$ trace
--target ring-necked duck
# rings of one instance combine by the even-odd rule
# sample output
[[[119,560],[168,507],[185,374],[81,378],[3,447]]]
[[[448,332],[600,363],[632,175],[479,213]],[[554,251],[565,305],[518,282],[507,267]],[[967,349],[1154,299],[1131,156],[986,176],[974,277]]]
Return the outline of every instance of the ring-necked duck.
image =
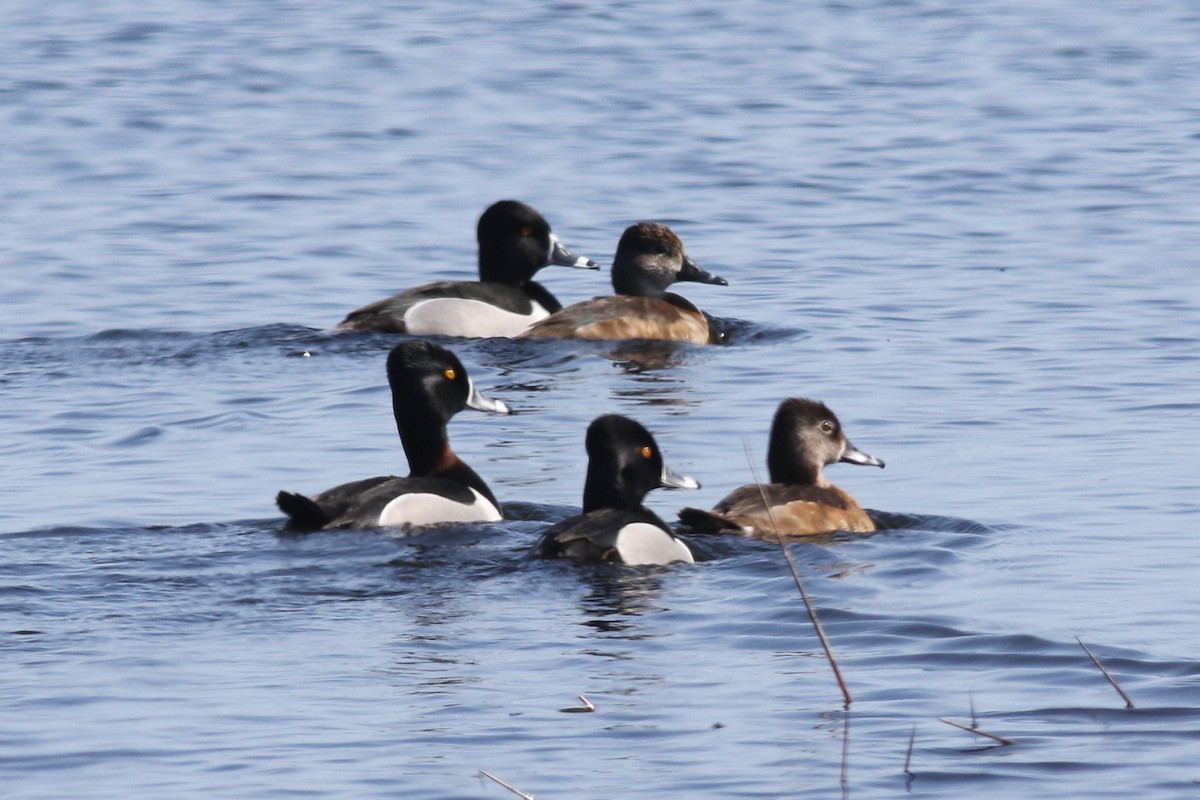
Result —
[[[383,526],[419,526],[447,522],[495,521],[503,518],[497,501],[483,480],[452,451],[445,431],[448,420],[465,407],[504,415],[510,411],[503,402],[487,398],[476,389],[459,359],[451,352],[427,341],[413,340],[398,344],[388,355],[387,368],[395,421],[411,469],[408,477],[381,476],[342,484],[310,498],[281,490],[275,502],[289,517],[288,528],[294,530],[338,529]]]
[[[583,513],[556,524],[547,531],[532,553],[537,557],[569,559],[586,562],[607,562],[637,565],[695,561],[688,546],[674,535],[667,524],[642,505],[645,495],[654,488],[700,488],[694,479],[676,474],[665,465],[654,438],[641,424],[621,415],[604,415],[595,419],[586,432],[586,449],[589,459],[583,498]]]
[[[612,284],[616,294],[574,304],[531,326],[520,338],[568,339],[573,338],[608,340],[640,339],[679,340],[702,344],[715,340],[707,317],[686,299],[665,290],[676,281],[691,281],[725,286],[727,281],[702,269],[686,254],[679,238],[665,225],[643,222],[627,228],[619,242],[612,266]]]
[[[848,441],[836,416],[821,402],[800,398],[788,398],[780,404],[772,425],[768,453],[769,484],[743,486],[733,491],[710,512],[688,507],[679,511],[680,521],[698,532],[738,531],[749,534],[795,536],[818,534],[836,531],[870,532],[876,530],[873,521],[849,494],[827,481],[823,474],[823,467],[838,461],[884,468],[884,462],[857,449]]]
[[[542,268],[551,265],[598,269],[597,263],[569,252],[556,237],[544,217],[531,207],[513,200],[502,200],[489,207],[478,220],[479,281],[445,281],[423,285],[352,311],[336,329],[342,331],[372,331],[469,337],[514,337],[533,323],[561,309],[561,303],[532,277]]]

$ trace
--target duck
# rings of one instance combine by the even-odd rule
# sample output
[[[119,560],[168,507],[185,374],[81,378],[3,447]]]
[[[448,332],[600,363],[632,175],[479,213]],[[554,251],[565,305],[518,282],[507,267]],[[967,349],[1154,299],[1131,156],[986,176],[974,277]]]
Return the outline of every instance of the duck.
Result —
[[[410,469],[408,477],[380,476],[338,485],[312,497],[280,490],[276,498],[277,506],[288,516],[287,529],[294,532],[381,527],[416,528],[440,523],[497,521],[503,518],[499,502],[482,478],[453,452],[446,433],[447,422],[464,407],[497,414],[511,413],[505,402],[487,397],[476,388],[460,360],[447,349],[426,340],[408,340],[393,347],[387,358],[387,374],[392,396],[393,414]]]
[[[707,316],[688,300],[666,289],[680,280],[727,287],[726,280],[701,268],[688,256],[680,239],[668,226],[651,222],[640,222],[627,228],[619,241],[613,262],[611,277],[615,294],[573,304],[533,324],[517,338],[615,340],[642,339],[682,341],[703,345],[718,340]]]
[[[694,563],[695,559],[690,548],[661,518],[643,506],[645,495],[654,488],[698,489],[700,485],[695,479],[677,474],[666,465],[654,437],[638,422],[616,413],[595,418],[587,429],[585,441],[588,463],[583,496],[583,513],[559,522],[546,531],[531,553],[538,558],[559,558],[588,563],[606,562],[633,565],[666,564],[676,562]]]
[[[343,332],[367,331],[429,335],[512,338],[532,324],[562,309],[562,304],[532,277],[544,267],[554,265],[585,269],[599,269],[598,263],[569,251],[555,235],[546,219],[534,208],[515,200],[501,200],[488,207],[479,218],[477,229],[479,281],[441,281],[416,287],[350,312],[334,330]]]
[[[679,513],[679,520],[696,533],[738,532],[749,535],[793,537],[830,533],[834,531],[869,532],[876,530],[875,523],[853,497],[827,480],[822,472],[825,466],[840,462],[884,468],[884,462],[857,449],[848,440],[836,415],[822,402],[804,398],[787,398],[779,404],[771,427],[767,460],[770,483],[746,485],[736,489],[717,504],[712,511],[684,507]]]

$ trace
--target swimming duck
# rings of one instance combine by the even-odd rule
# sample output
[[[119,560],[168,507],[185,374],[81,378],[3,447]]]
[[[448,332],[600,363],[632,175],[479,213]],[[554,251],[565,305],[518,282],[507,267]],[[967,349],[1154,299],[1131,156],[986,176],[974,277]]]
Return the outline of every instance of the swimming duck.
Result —
[[[715,340],[708,318],[687,299],[665,290],[679,280],[726,286],[727,281],[702,269],[687,255],[679,238],[665,225],[643,221],[627,228],[620,239],[612,266],[612,284],[616,294],[576,303],[532,325],[519,338],[552,339],[576,338],[604,340],[642,339],[677,340],[703,344]]]
[[[474,386],[460,360],[448,350],[425,340],[410,340],[393,347],[386,362],[396,425],[411,469],[408,477],[381,476],[342,484],[312,497],[281,491],[276,497],[277,506],[289,516],[288,529],[301,531],[389,526],[419,526],[447,522],[495,521],[503,518],[498,502],[483,480],[452,451],[445,431],[448,420],[465,407],[504,415],[510,411],[503,402],[485,397]]]
[[[800,398],[790,398],[783,401],[776,412],[771,430],[768,454],[769,484],[754,484],[738,488],[717,504],[712,512],[687,507],[679,512],[679,520],[697,532],[714,533],[730,531],[761,535],[802,536],[836,531],[870,532],[876,530],[873,521],[849,494],[830,483],[823,475],[823,467],[838,461],[884,468],[884,462],[857,449],[848,441],[836,416],[821,402]]]
[[[554,235],[547,220],[533,208],[514,200],[502,200],[487,208],[478,221],[479,281],[443,281],[420,286],[353,311],[335,328],[340,331],[369,331],[469,337],[514,337],[536,321],[562,309],[561,303],[532,277],[542,268],[551,265],[598,270],[597,263],[570,253]]]
[[[700,488],[694,479],[677,474],[666,466],[653,436],[640,424],[624,416],[610,414],[595,418],[586,432],[586,449],[589,459],[583,498],[583,513],[556,524],[547,531],[533,551],[534,556],[544,558],[564,558],[585,562],[605,562],[635,565],[693,562],[694,558],[688,546],[673,534],[668,525],[642,505],[645,495],[654,488]]]

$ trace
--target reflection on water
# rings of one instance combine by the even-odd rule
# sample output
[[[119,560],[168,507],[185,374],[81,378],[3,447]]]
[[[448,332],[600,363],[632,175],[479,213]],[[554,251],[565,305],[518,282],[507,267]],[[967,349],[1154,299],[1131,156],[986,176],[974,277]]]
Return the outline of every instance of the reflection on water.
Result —
[[[586,624],[598,628],[627,630],[630,626],[628,618],[665,610],[661,572],[665,569],[629,568],[618,565],[593,565],[580,570],[589,592],[580,599],[581,610],[589,618]]]
[[[697,346],[684,343],[667,341],[637,340],[612,343],[609,348],[600,353],[603,357],[613,361],[627,374],[638,375],[653,371],[660,371],[685,363],[689,349]]]

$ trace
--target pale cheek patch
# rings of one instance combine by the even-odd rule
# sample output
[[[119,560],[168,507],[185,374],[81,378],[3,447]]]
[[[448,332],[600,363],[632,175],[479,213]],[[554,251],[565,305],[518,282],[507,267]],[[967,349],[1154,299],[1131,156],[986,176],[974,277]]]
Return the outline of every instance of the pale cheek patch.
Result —
[[[624,563],[632,565],[666,564],[676,562],[694,563],[694,558],[686,545],[657,526],[647,523],[632,523],[621,528],[616,538],[615,548]]]
[[[535,301],[530,315],[522,315],[506,311],[481,301],[464,298],[436,298],[417,303],[410,308],[404,317],[405,328],[408,333],[419,335],[440,335],[470,337],[515,337],[532,324],[548,316],[548,312]]]
[[[488,522],[501,520],[502,516],[497,508],[475,490],[470,489],[476,500],[469,505],[453,501],[439,495],[422,493],[408,493],[400,495],[388,503],[380,514],[378,525],[383,526],[419,526],[455,522]]]

